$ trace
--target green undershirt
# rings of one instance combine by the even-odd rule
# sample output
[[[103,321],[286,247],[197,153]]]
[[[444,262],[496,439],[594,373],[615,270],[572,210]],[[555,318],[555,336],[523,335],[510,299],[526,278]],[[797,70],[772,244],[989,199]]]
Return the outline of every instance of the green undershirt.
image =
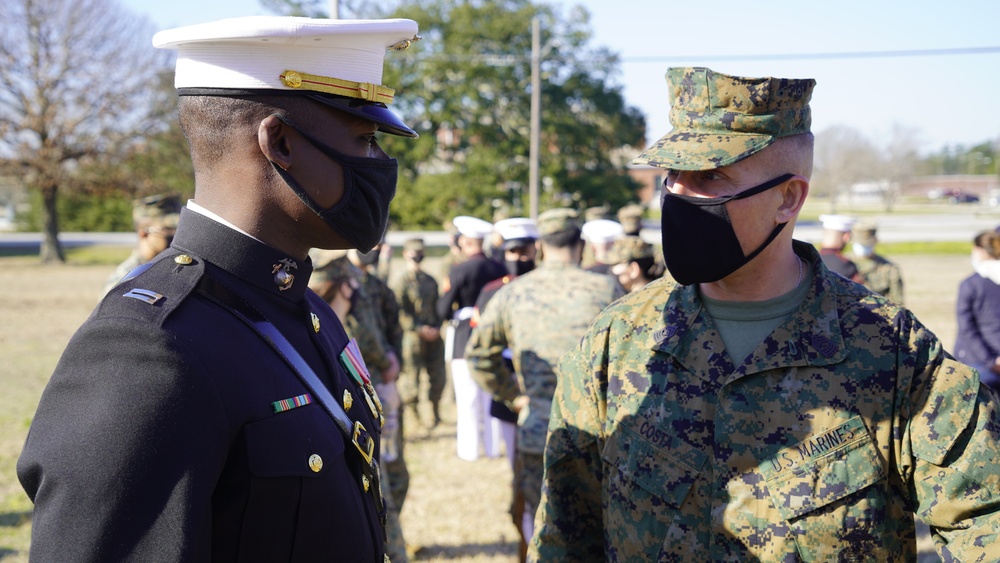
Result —
[[[705,309],[717,328],[731,358],[736,365],[741,365],[754,349],[784,321],[803,302],[811,287],[812,272],[809,263],[804,263],[806,270],[803,275],[803,280],[792,290],[778,297],[764,301],[724,301],[710,298],[700,293]]]

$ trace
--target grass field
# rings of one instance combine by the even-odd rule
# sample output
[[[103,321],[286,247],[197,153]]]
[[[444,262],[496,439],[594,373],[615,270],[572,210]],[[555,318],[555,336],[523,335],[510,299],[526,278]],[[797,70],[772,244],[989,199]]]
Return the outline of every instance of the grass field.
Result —
[[[104,278],[127,249],[78,249],[71,252],[69,266],[44,266],[27,256],[0,258],[0,286],[7,288],[0,295],[0,388],[6,406],[0,410],[0,560],[7,563],[27,561],[31,522],[31,505],[16,480],[15,465],[40,394],[68,340],[94,307]],[[408,440],[406,455],[411,474],[411,488],[401,516],[405,536],[410,546],[421,548],[416,559],[422,561],[510,562],[516,560],[516,530],[508,521],[509,473],[505,459],[482,459],[473,463],[460,461],[454,455],[454,412],[448,389],[443,407],[445,422],[431,433],[420,429],[411,419],[406,422]],[[904,272],[907,305],[950,349],[955,337],[954,301],[959,281],[972,272],[966,250],[958,254],[886,254],[899,263]],[[428,259],[430,271],[435,272],[433,259]]]

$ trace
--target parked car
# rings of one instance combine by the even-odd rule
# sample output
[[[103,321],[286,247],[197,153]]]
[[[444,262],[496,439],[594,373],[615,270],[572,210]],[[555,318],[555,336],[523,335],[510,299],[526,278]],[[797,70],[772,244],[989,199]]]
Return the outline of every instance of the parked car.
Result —
[[[977,195],[959,190],[953,190],[948,197],[948,202],[952,204],[967,203],[979,203],[981,198]]]
[[[927,196],[929,199],[937,201],[943,200],[952,204],[965,203],[977,203],[981,200],[978,195],[958,189],[953,189],[935,188],[928,191]]]

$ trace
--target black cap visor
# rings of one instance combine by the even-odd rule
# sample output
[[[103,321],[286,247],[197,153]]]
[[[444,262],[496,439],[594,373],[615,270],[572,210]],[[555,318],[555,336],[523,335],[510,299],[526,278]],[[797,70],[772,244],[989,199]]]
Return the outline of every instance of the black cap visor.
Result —
[[[511,250],[515,248],[526,247],[534,244],[537,239],[529,237],[524,237],[522,238],[517,238],[505,240],[502,245],[503,250]]]
[[[417,138],[418,134],[409,127],[384,104],[357,99],[314,92],[266,89],[235,89],[213,88],[181,88],[177,90],[179,96],[210,96],[235,97],[285,95],[306,97],[338,110],[376,123],[381,131],[390,134],[412,138]]]

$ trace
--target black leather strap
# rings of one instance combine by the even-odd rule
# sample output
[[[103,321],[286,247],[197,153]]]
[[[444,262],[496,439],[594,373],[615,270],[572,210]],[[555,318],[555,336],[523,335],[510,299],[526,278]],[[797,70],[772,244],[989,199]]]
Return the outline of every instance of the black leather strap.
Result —
[[[360,422],[352,421],[317,375],[294,347],[266,317],[225,285],[207,275],[201,277],[198,287],[198,292],[220,305],[251,328],[283,358],[290,368],[309,390],[335,422],[343,435],[346,442],[355,446],[363,474],[370,482],[366,489],[372,493],[380,519],[384,527],[385,509],[381,492],[379,467],[374,457],[374,441]]]

